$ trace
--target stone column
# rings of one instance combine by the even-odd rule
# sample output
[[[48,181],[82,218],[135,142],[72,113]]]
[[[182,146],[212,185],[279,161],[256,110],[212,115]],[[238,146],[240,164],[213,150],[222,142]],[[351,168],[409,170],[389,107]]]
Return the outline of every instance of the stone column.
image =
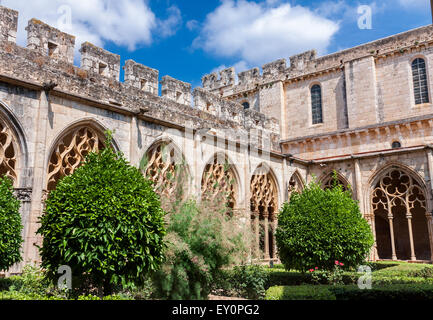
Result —
[[[392,249],[392,260],[397,260],[397,257],[395,247],[394,229],[393,226],[393,215],[390,211],[388,215],[390,230],[391,243]]]
[[[132,116],[131,120],[130,133],[130,148],[129,152],[130,156],[130,163],[135,166],[139,168],[140,164],[141,161],[139,152],[141,149],[138,142],[139,138],[140,140],[142,139],[138,137],[139,131],[138,127],[139,125],[139,120],[136,116]]]
[[[364,217],[365,217],[365,211],[364,204],[362,196],[362,187],[361,174],[359,158],[354,160],[355,175],[356,195],[357,199],[359,202],[360,210]]]
[[[432,226],[433,218],[431,213],[430,212],[426,212],[426,217],[428,230],[429,234],[430,244],[430,253],[431,251],[430,261],[433,261],[433,246],[431,245],[432,237]]]
[[[260,234],[259,229],[260,231],[259,220],[259,212],[255,211],[256,212],[253,212],[251,217],[254,222],[254,247],[255,255],[257,260],[260,260]]]
[[[409,210],[406,216],[406,217],[408,221],[408,227],[410,243],[411,253],[411,259],[412,261],[416,261],[416,257],[414,247],[413,233],[412,226],[412,215]]]
[[[42,214],[43,208],[42,201],[43,195],[43,191],[46,187],[47,152],[47,131],[49,123],[48,119],[49,109],[49,92],[43,90],[40,94],[39,108],[37,118],[36,135],[34,159],[32,195],[31,204],[31,211],[28,223],[27,228],[24,251],[24,263],[28,264],[40,262],[40,257],[35,244],[40,244],[41,238],[35,234],[39,227],[38,220]]]
[[[378,258],[377,248],[377,244],[375,228],[374,214],[369,213],[364,215],[365,218],[369,224],[373,234],[374,240],[374,244],[370,252],[370,256],[369,260],[374,261],[376,261]]]
[[[30,211],[31,202],[32,196],[32,188],[15,188],[15,194],[16,198],[21,202],[20,213],[21,213],[22,223],[24,227],[21,233],[24,240],[26,234],[24,233],[28,223],[26,214]],[[11,276],[9,275],[17,274],[21,272],[24,265],[23,261],[14,265],[6,272],[6,276]],[[21,250],[25,250],[23,246]],[[20,253],[23,255],[25,252]]]
[[[430,245],[431,255],[431,259],[433,262],[433,219],[432,219],[433,201],[433,150],[431,146],[427,151],[427,160],[429,172],[429,180],[430,180],[427,187],[428,200],[427,207],[427,214],[426,212],[427,217]]]
[[[264,216],[264,248],[265,246],[264,254],[264,258],[265,260],[269,260],[270,259],[269,244],[269,215],[267,212]]]
[[[273,219],[273,231],[274,229],[273,236],[273,251],[274,255],[273,259],[276,260],[278,260],[279,259],[278,252],[276,237],[276,231],[278,227],[278,220],[275,216]]]

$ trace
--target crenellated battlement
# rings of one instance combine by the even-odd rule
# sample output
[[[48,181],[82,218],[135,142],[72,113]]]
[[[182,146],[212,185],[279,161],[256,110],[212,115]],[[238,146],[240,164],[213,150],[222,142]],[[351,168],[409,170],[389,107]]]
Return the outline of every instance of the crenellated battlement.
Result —
[[[226,97],[257,89],[261,86],[278,81],[284,81],[321,73],[331,70],[340,70],[345,63],[369,57],[373,57],[377,59],[383,58],[389,55],[400,54],[405,52],[410,49],[433,44],[433,26],[429,25],[368,43],[321,57],[317,57],[317,50],[312,50],[289,57],[290,63],[288,67],[285,59],[280,59],[262,66],[262,72],[257,68],[238,73],[238,84],[233,81],[223,85],[217,77],[216,73],[204,76],[202,86],[206,89],[221,94]],[[231,74],[235,73],[234,69],[229,67]]]
[[[104,107],[122,114],[136,114],[146,118],[173,124],[173,126],[187,126],[193,129],[207,127],[223,130],[232,130],[234,134],[240,130],[256,129],[264,132],[264,135],[272,137],[272,150],[279,150],[279,130],[277,120],[243,110],[241,105],[214,95],[211,100],[209,92],[197,88],[193,93],[191,84],[166,76],[161,79],[161,96],[158,95],[159,85],[159,71],[143,65],[132,60],[126,60],[124,68],[124,81],[120,82],[120,56],[85,41],[81,46],[81,67],[74,66],[75,37],[59,30],[37,19],[31,19],[27,26],[27,47],[24,48],[16,44],[16,35],[18,24],[18,12],[4,7],[0,6],[0,79],[12,79],[35,88],[39,87],[45,89],[47,84],[54,82],[53,95],[65,96],[100,104]],[[220,72],[220,83],[229,85],[234,83],[234,68]],[[217,113],[203,107],[203,101],[210,101],[221,111]],[[199,97],[208,97],[203,100]]]
[[[219,72],[219,76],[218,78],[218,73],[215,72],[211,74],[207,75],[206,75],[202,78],[203,86],[204,88],[212,90],[220,89],[225,87],[229,87],[235,85],[235,69],[232,67],[223,70]]]

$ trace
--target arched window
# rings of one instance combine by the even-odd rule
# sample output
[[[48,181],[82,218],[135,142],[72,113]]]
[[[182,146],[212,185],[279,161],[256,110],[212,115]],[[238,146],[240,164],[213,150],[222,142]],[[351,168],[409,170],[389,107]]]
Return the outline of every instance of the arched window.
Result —
[[[49,192],[54,190],[59,180],[64,177],[72,174],[77,168],[81,166],[87,155],[92,152],[96,152],[103,149],[105,146],[104,142],[105,138],[99,131],[94,129],[88,125],[82,125],[72,130],[61,138],[55,148],[52,152],[48,166],[48,177],[47,188]]]
[[[431,214],[428,210],[427,203],[427,191],[422,184],[410,173],[396,166],[393,166],[385,171],[376,181],[373,186],[372,197],[372,206],[374,217],[377,255],[379,259],[410,260],[414,261],[419,260],[431,260],[430,240],[428,224],[431,218]]]
[[[421,104],[428,103],[429,101],[428,84],[427,77],[425,60],[421,58],[416,58],[412,63],[413,82],[414,86],[415,103],[416,105]]]
[[[236,208],[238,183],[237,182],[234,170],[234,166],[230,164],[228,159],[226,156],[223,163],[219,157],[215,156],[212,162],[206,166],[202,179],[202,200],[208,201],[208,205],[218,204],[224,202],[229,209],[232,210]]]
[[[312,112],[312,123],[314,124],[318,124],[323,123],[322,102],[322,98],[321,87],[318,85],[314,85],[311,89]]]
[[[0,116],[0,178],[4,176],[8,177],[16,184],[17,176],[16,168],[17,164],[17,151],[14,145],[15,138],[12,132],[12,130]]]
[[[242,103],[242,104],[244,108],[245,109],[249,109],[250,107],[250,106],[249,102],[246,102]]]
[[[143,160],[143,172],[146,178],[150,180],[154,183],[154,190],[163,198],[183,198],[184,194],[188,192],[187,185],[188,184],[187,169],[183,156],[175,147],[173,143],[169,141],[160,141],[162,142],[155,143],[147,152]]]
[[[250,201],[251,207],[251,224],[254,236],[253,244],[255,249],[255,257],[260,260],[264,259],[267,260],[276,258],[276,248],[274,238],[277,224],[278,204],[278,193],[276,180],[274,178],[269,169],[262,164],[256,170],[252,178],[250,187],[251,197]]]

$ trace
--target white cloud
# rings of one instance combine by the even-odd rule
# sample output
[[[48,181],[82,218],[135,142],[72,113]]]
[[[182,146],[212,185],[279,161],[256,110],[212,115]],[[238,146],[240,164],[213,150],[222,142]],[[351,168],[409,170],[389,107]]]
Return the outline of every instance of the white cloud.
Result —
[[[221,5],[214,11],[207,16],[204,26],[200,35],[194,42],[193,47],[201,48],[210,53],[224,57],[237,57],[249,65],[258,65],[315,48],[322,54],[326,52],[333,35],[340,29],[338,24],[302,6],[295,6],[275,0],[270,0],[261,3],[251,2],[244,0],[223,0]]]
[[[199,22],[196,20],[189,20],[186,24],[187,29],[191,31],[193,31],[199,28]]]
[[[111,41],[120,46],[126,46],[130,51],[141,45],[150,45],[155,37],[166,37],[172,35],[176,30],[181,22],[181,13],[177,7],[170,7],[167,11],[168,17],[164,20],[159,19],[150,9],[146,0],[118,0],[114,1],[108,0],[40,0],[34,1],[22,0],[1,0],[2,5],[19,11],[19,21],[18,44],[26,45],[26,30],[27,22],[32,18],[36,18],[77,37],[77,48],[83,41],[88,41],[102,47],[107,41]],[[68,12],[70,12],[71,24],[64,24],[68,19]]]
[[[406,8],[410,8],[417,7],[417,8],[422,7],[428,7],[429,5],[429,1],[427,0],[398,0],[398,1],[402,6]]]

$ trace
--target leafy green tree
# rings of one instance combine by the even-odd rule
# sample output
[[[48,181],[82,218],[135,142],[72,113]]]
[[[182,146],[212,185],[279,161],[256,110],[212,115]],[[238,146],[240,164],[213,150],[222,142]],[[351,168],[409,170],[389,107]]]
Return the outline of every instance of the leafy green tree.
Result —
[[[156,293],[159,298],[174,300],[198,300],[207,299],[213,283],[220,275],[223,268],[247,261],[249,251],[245,238],[246,232],[239,227],[237,222],[227,214],[227,208],[223,205],[217,206],[206,201],[198,203],[192,200],[177,202],[168,213],[168,226],[166,259],[162,267],[153,277]]]
[[[42,261],[42,267],[46,269],[49,277],[56,278],[59,266],[66,265],[70,266],[74,276],[85,280],[87,285],[104,290],[104,295],[109,295],[115,286],[139,286],[144,283],[149,272],[157,270],[163,260],[165,246],[163,240],[166,233],[164,222],[164,212],[161,208],[159,197],[154,192],[150,181],[146,180],[138,169],[128,164],[123,154],[114,152],[109,146],[98,153],[90,153],[82,166],[71,175],[62,179],[46,201],[46,209],[40,220],[41,226],[37,232],[43,236],[43,244],[40,250]],[[111,134],[108,134],[106,145],[111,145]]]
[[[374,242],[372,232],[367,222],[362,216],[357,201],[353,200],[351,191],[343,191],[343,187],[335,184],[331,190],[324,190],[314,181],[300,194],[295,193],[291,198],[290,202],[284,205],[279,215],[276,236],[280,258],[286,269],[294,269],[304,272],[311,269],[333,270],[336,261],[344,262],[345,268],[356,267],[365,260]]]
[[[0,177],[0,270],[6,271],[13,265],[21,261],[22,260],[21,253],[21,246],[23,242],[21,232],[23,228],[21,220],[21,216],[19,211],[20,203],[18,199],[14,196],[12,183],[8,177]]]

